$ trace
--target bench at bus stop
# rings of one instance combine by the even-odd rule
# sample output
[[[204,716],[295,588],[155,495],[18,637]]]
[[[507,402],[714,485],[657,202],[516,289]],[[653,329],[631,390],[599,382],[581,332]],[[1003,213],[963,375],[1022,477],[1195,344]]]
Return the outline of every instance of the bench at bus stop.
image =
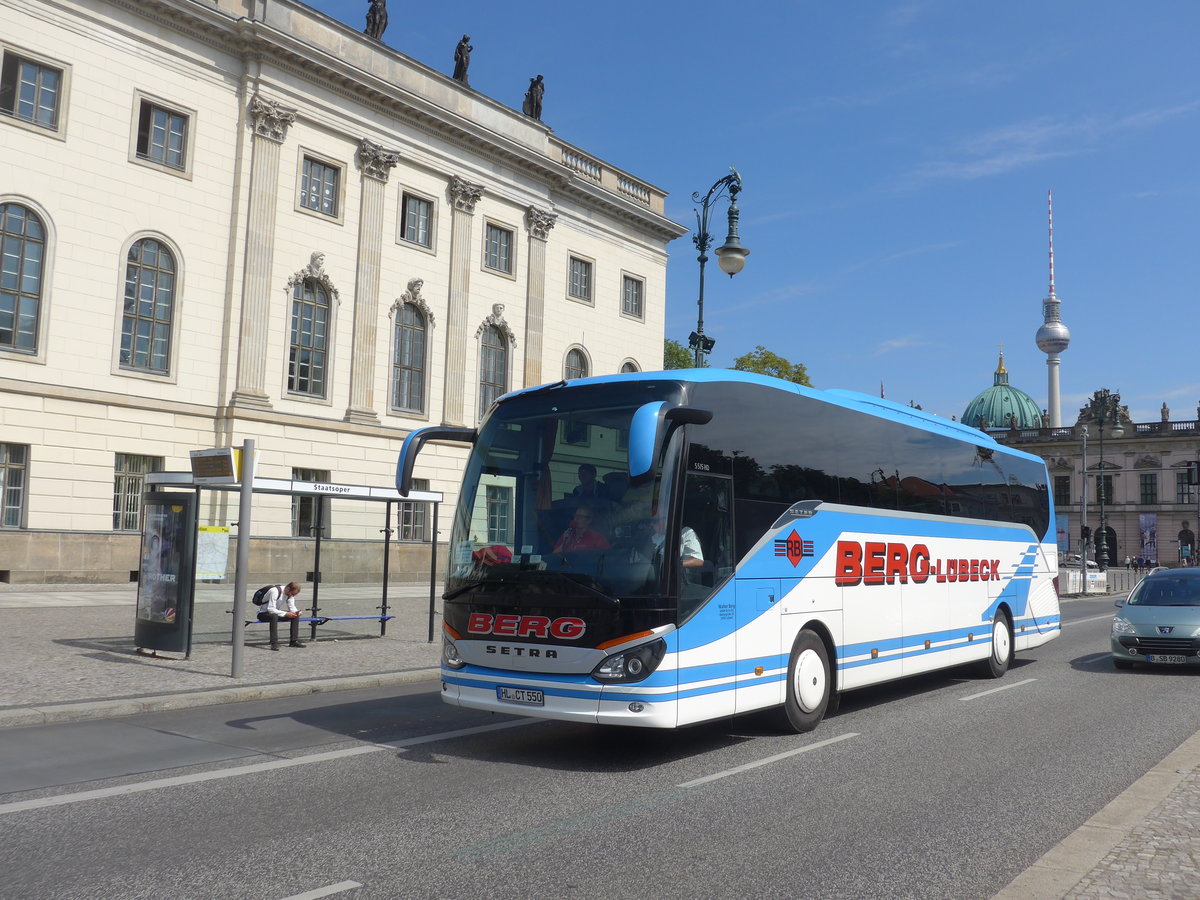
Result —
[[[375,621],[383,623],[396,617],[392,615],[360,615],[358,616],[328,616],[302,617],[295,621],[309,624],[314,629],[331,621],[343,621],[364,620]],[[244,621],[244,626],[259,625],[270,625],[269,621],[254,619]],[[283,623],[293,621],[281,617],[279,621]]]

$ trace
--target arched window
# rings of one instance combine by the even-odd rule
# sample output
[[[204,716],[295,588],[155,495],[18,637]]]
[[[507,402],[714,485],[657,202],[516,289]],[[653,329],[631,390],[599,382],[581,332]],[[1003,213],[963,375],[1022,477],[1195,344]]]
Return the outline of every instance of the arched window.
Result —
[[[506,337],[500,328],[494,325],[488,325],[482,330],[480,353],[480,400],[479,415],[482,416],[496,399],[508,391],[508,351]]]
[[[573,348],[567,352],[564,370],[564,378],[569,380],[579,378],[584,378],[588,376],[588,363],[583,351],[577,348]]]
[[[326,382],[327,356],[330,303],[329,295],[323,285],[314,278],[306,277],[296,282],[294,287],[291,326],[288,383],[288,391],[318,397],[324,397]]]
[[[169,248],[157,240],[147,238],[136,241],[127,254],[120,357],[120,366],[164,374],[169,371],[171,333],[175,302],[176,266]]]
[[[15,203],[0,204],[0,348],[32,353],[36,352],[41,301],[45,243],[45,228],[34,211]]]
[[[411,303],[404,303],[396,310],[392,375],[392,406],[396,409],[424,413],[427,326],[424,316],[418,307]]]
[[[641,371],[635,362],[628,360],[621,365],[620,372],[622,374],[635,373]]]

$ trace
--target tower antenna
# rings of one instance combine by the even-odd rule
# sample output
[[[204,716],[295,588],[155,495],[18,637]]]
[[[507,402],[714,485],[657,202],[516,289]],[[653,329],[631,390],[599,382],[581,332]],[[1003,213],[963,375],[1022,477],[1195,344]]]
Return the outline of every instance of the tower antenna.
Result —
[[[1048,192],[1048,222],[1049,244],[1049,297],[1054,298],[1055,294],[1054,261],[1054,244],[1053,242],[1054,234],[1052,196],[1052,188]]]

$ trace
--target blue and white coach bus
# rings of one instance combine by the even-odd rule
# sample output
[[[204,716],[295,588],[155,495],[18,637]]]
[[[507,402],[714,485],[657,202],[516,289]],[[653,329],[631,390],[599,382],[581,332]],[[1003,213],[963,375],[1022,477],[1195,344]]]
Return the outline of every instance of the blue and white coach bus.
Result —
[[[971,661],[986,678],[1004,675],[1015,651],[1035,647],[1060,634],[1054,518],[1044,462],[1003,446],[981,432],[895,403],[847,391],[819,391],[746,372],[706,369],[630,374],[562,382],[510,393],[489,409],[479,428],[430,427],[410,434],[399,455],[396,486],[407,494],[419,448],[429,439],[472,442],[450,538],[441,673],[444,700],[460,706],[583,722],[668,728],[772,708],[785,729],[808,732],[836,707],[840,692]]]

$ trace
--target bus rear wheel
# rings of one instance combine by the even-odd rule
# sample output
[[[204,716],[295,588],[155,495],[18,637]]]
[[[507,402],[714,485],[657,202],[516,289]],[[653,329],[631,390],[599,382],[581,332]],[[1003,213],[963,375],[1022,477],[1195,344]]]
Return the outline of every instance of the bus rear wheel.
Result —
[[[1013,642],[1012,627],[1007,613],[1002,609],[998,609],[993,620],[991,634],[991,649],[987,659],[980,662],[978,670],[981,676],[987,678],[1000,678],[1007,672],[1013,657]]]
[[[828,653],[824,643],[815,632],[805,629],[799,633],[794,643],[789,663],[785,702],[778,715],[779,724],[784,730],[796,733],[804,733],[815,729],[824,716],[831,703],[833,681],[831,675]]]

